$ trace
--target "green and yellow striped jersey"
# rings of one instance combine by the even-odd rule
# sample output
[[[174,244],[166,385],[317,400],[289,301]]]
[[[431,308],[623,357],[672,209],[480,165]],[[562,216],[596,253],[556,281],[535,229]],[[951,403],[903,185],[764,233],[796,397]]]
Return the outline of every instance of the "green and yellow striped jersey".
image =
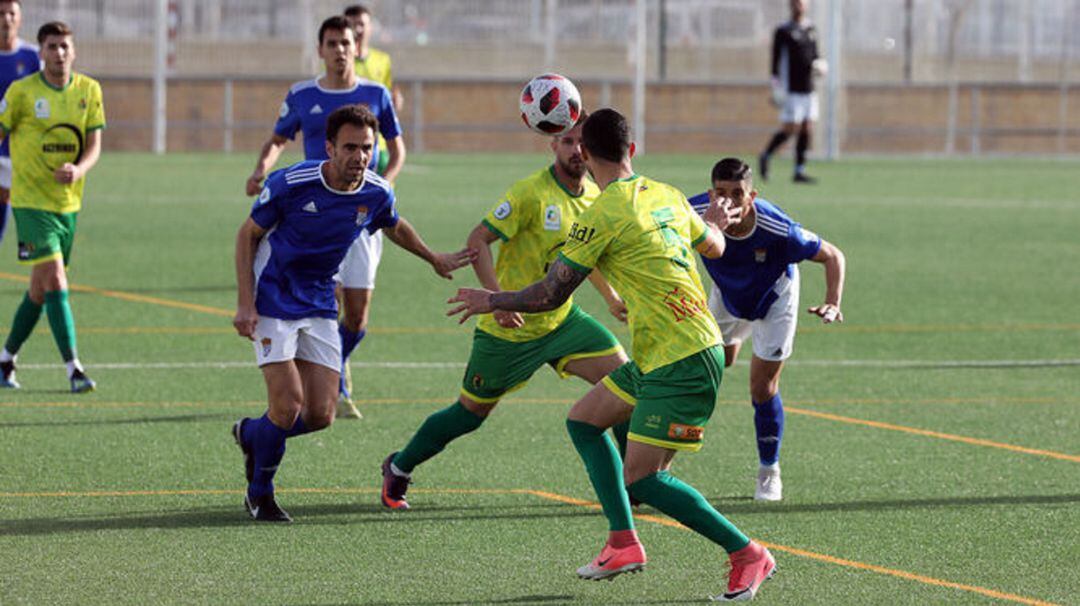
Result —
[[[559,253],[564,262],[583,272],[598,268],[626,302],[632,338],[632,356],[643,374],[720,343],[720,332],[707,307],[706,296],[697,268],[692,248],[706,238],[707,227],[690,206],[684,194],[672,186],[635,175],[609,184],[590,208],[581,214],[571,227],[565,247]]]
[[[57,88],[46,81],[41,72],[15,82],[9,87],[0,104],[0,127],[10,139],[10,150],[13,167],[11,205],[16,208],[27,208],[59,213],[70,213],[80,210],[85,178],[70,184],[57,183],[53,172],[66,162],[77,163],[82,156],[88,132],[106,127],[101,88],[98,81],[75,72],[66,86]]]
[[[568,230],[581,213],[590,206],[600,193],[597,187],[591,180],[586,179],[583,193],[576,196],[570,192],[555,178],[554,165],[535,173],[513,185],[500,203],[485,216],[483,224],[502,240],[495,267],[498,281],[502,290],[518,290],[544,278],[552,261],[566,240]],[[557,309],[541,313],[523,314],[525,325],[516,329],[507,329],[499,326],[491,315],[483,315],[478,322],[478,329],[500,338],[517,342],[532,340],[551,332],[566,318],[573,301],[569,300]]]

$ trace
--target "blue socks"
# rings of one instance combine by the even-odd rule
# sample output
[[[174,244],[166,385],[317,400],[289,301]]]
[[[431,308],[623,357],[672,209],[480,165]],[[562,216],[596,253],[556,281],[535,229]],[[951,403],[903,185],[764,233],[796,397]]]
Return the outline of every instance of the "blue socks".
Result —
[[[339,323],[339,335],[341,340],[342,366],[340,376],[339,393],[349,396],[345,380],[346,375],[345,368],[352,353],[366,335],[366,329],[355,332],[350,331],[343,325]]]
[[[253,451],[255,463],[254,476],[248,487],[248,495],[250,499],[254,500],[262,496],[274,493],[273,478],[286,450],[285,442],[289,432],[276,426],[265,413],[262,417],[244,422],[242,430],[242,439]]]
[[[0,204],[0,242],[2,242],[6,226],[10,212],[9,210],[10,206],[9,204]]]
[[[306,425],[301,415],[298,415],[293,427],[286,432],[286,438],[293,438],[310,432],[310,429]]]
[[[775,465],[778,461],[784,426],[784,414],[781,396],[779,392],[770,399],[760,403],[754,402],[754,417],[760,465]]]

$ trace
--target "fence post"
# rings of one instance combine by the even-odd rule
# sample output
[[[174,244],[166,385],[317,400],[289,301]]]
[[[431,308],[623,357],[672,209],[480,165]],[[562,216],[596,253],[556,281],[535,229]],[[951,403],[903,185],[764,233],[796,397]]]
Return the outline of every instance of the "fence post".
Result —
[[[955,154],[956,134],[957,129],[958,97],[958,84],[954,79],[949,82],[948,92],[945,154],[950,155]]]
[[[971,91],[971,154],[977,156],[981,154],[981,140],[980,136],[981,124],[980,108],[981,90],[981,86],[974,86]]]
[[[224,81],[223,102],[223,151],[227,153],[232,153],[234,146],[234,89],[233,80],[229,79]]]
[[[420,80],[414,80],[411,85],[410,97],[412,101],[412,125],[411,127],[413,142],[412,146],[416,152],[423,152],[425,147],[424,143],[423,82]]]

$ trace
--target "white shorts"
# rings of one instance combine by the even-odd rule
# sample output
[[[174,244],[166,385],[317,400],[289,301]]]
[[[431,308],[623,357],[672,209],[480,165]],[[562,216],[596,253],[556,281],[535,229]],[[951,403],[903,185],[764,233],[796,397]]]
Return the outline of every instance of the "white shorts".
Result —
[[[285,320],[260,316],[255,330],[254,343],[257,362],[260,367],[267,364],[299,359],[328,367],[339,373],[342,365],[340,339],[337,320],[322,318],[308,318],[297,320]]]
[[[2,188],[10,190],[12,183],[12,162],[10,157],[0,157],[0,188]]]
[[[344,288],[351,289],[366,289],[370,290],[374,288],[376,275],[383,248],[383,235],[381,229],[373,235],[364,229],[358,238],[353,242],[343,260],[338,272],[334,277],[335,281]]]
[[[763,319],[755,320],[747,320],[733,316],[724,305],[719,289],[714,283],[709,296],[709,307],[721,330],[725,346],[741,343],[752,336],[754,356],[767,361],[783,361],[792,355],[798,315],[800,275],[796,266],[791,280],[783,275],[773,287],[778,296]]]
[[[819,113],[817,93],[788,93],[784,103],[780,111],[780,119],[781,123],[791,123],[800,124],[806,120],[813,121],[817,121]]]

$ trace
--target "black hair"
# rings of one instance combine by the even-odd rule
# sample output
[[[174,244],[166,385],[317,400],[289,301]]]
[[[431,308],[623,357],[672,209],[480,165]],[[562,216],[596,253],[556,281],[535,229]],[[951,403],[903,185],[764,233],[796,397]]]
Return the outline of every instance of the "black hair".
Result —
[[[371,11],[364,5],[360,4],[354,4],[345,8],[343,15],[349,17],[359,17],[363,15],[371,15]]]
[[[612,162],[620,162],[627,157],[630,145],[630,130],[626,118],[616,110],[609,108],[603,108],[589,115],[583,126],[582,133],[582,145],[588,150],[589,154],[601,159]]]
[[[326,129],[326,139],[332,143],[336,141],[337,134],[344,125],[349,124],[361,128],[371,128],[373,132],[377,132],[378,122],[375,116],[367,106],[359,104],[341,106],[328,115]]]
[[[324,38],[325,32],[329,30],[340,31],[352,31],[352,29],[343,15],[335,15],[324,20],[320,26],[318,34],[318,41],[320,46],[322,45]]]
[[[721,160],[715,164],[712,170],[711,177],[713,183],[718,182],[730,181],[739,182],[752,179],[752,172],[751,168],[748,164],[737,158],[728,157]]]

